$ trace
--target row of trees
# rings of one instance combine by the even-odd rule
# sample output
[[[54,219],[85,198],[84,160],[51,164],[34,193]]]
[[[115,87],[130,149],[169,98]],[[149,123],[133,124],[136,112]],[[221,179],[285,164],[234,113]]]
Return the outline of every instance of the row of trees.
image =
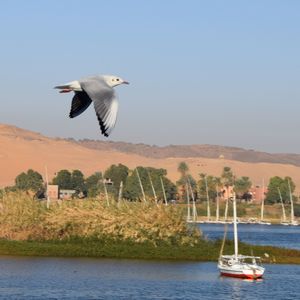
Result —
[[[123,188],[122,197],[129,200],[142,199],[143,195],[139,181],[138,174],[142,183],[143,191],[147,198],[154,198],[153,188],[158,199],[163,199],[163,185],[168,199],[174,198],[176,194],[176,186],[166,177],[167,173],[166,169],[161,169],[138,167],[134,170],[130,170],[127,166],[120,164],[111,166],[102,174],[101,172],[97,172],[85,179],[83,174],[78,170],[73,171],[72,173],[67,170],[63,170],[59,171],[53,180],[53,184],[57,184],[64,189],[75,189],[76,191],[85,193],[88,197],[94,197],[104,192],[104,179],[110,179],[113,184],[105,186],[109,194],[113,195],[114,197],[118,197],[120,187],[122,181]],[[152,181],[153,189],[151,183]]]
[[[188,183],[191,187],[197,201],[205,201],[207,198],[207,193],[210,200],[215,200],[219,195],[221,198],[225,190],[234,185],[235,191],[239,199],[251,200],[250,190],[252,183],[249,178],[245,176],[237,178],[229,167],[224,167],[220,177],[200,173],[197,181],[190,175],[188,166],[185,162],[181,162],[178,166],[178,171],[180,174],[180,179],[174,184],[168,179],[166,170],[140,166],[131,171],[127,166],[120,164],[111,166],[103,173],[97,172],[86,178],[80,170],[61,170],[56,174],[51,183],[58,185],[62,189],[73,189],[90,197],[95,197],[100,194],[104,193],[104,179],[109,178],[114,184],[105,186],[108,192],[117,199],[119,192],[121,181],[123,186],[122,193],[123,198],[133,201],[138,199],[143,200],[143,194],[149,199],[154,199],[163,200],[166,195],[167,200],[176,199],[185,199],[185,190]],[[270,179],[266,196],[266,202],[271,204],[280,202],[280,191],[283,202],[289,203],[290,199],[290,189],[293,194],[296,186],[290,177],[283,178],[276,176]],[[30,190],[36,193],[41,194],[45,191],[46,187],[41,174],[31,169],[26,172],[23,172],[16,177],[14,187],[7,188],[7,190]],[[143,190],[141,189],[140,182],[141,182]]]
[[[189,167],[185,162],[181,162],[178,167],[178,171],[180,172],[181,176],[179,180],[176,183],[177,186],[181,186],[184,191],[184,185],[188,182],[190,183],[197,197],[195,198],[206,200],[208,195],[209,199],[216,199],[217,195],[221,197],[225,190],[231,186],[235,185],[235,191],[237,194],[238,198],[243,199],[249,200],[250,196],[248,192],[252,185],[252,183],[249,178],[244,176],[240,178],[236,178],[233,173],[230,167],[224,167],[224,168],[220,177],[209,175],[202,173],[199,174],[199,179],[197,182],[189,173]]]
[[[120,164],[111,166],[102,174],[101,172],[97,172],[86,178],[80,170],[76,170],[70,171],[65,169],[58,172],[49,184],[56,184],[62,189],[73,189],[78,193],[76,194],[82,193],[89,197],[96,197],[97,195],[105,193],[104,187],[105,179],[110,179],[113,184],[109,185],[105,185],[107,192],[113,196],[118,197],[120,186],[122,181],[123,188],[122,197],[131,201],[139,199],[142,200],[143,196],[140,184],[141,181],[144,194],[148,199],[156,197],[157,201],[162,201],[166,195],[167,200],[174,199],[176,196],[176,187],[166,176],[168,172],[164,169],[159,169],[148,167],[138,167],[131,171],[127,166]],[[46,191],[46,185],[43,181],[41,174],[30,169],[25,173],[23,172],[16,177],[15,182],[15,186],[5,189],[15,191],[15,190],[32,191],[39,195]],[[139,182],[138,174],[140,178]]]
[[[202,173],[198,174],[200,178],[197,182],[189,173],[189,167],[185,162],[181,162],[177,168],[181,175],[180,179],[176,183],[177,186],[182,186],[183,191],[186,182],[190,182],[197,199],[206,200],[208,195],[209,199],[213,200],[217,199],[217,195],[222,197],[225,190],[233,185],[238,199],[251,200],[252,196],[250,190],[253,185],[249,177],[243,176],[239,178],[236,177],[230,167],[224,167],[220,177],[209,175]],[[287,176],[283,178],[276,176],[270,179],[265,196],[265,201],[269,204],[280,203],[281,201],[280,196],[285,204],[290,202],[290,193],[293,194],[296,186],[291,177]],[[294,195],[291,196],[296,200]]]

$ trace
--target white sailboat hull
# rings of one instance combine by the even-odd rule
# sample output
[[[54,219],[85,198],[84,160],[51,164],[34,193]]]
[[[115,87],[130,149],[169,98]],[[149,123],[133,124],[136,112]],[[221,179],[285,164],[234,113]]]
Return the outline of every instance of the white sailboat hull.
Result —
[[[263,277],[264,271],[256,268],[237,268],[239,269],[231,268],[225,268],[219,267],[220,273],[223,276],[240,278],[251,279],[258,279]]]
[[[233,258],[228,260],[228,255],[226,260],[222,260],[222,256],[218,264],[218,268],[220,272],[221,275],[224,276],[240,278],[257,279],[262,278],[263,275],[265,270],[262,266],[260,266],[255,263],[249,263],[243,262],[243,259],[241,259],[235,260],[233,255],[232,257]],[[252,257],[248,257],[248,259],[251,258]]]
[[[262,225],[272,225],[270,222],[260,221],[258,222],[257,223],[257,224]]]

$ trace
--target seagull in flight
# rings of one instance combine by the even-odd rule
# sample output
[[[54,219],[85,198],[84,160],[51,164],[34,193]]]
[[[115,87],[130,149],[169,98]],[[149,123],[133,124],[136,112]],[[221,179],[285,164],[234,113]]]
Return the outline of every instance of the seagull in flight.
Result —
[[[115,125],[117,117],[118,107],[118,102],[116,94],[113,88],[121,84],[129,84],[128,82],[119,77],[110,75],[98,75],[96,76],[87,77],[79,80],[72,81],[68,83],[56,86],[54,87],[60,90],[60,93],[74,92],[75,94],[72,100],[71,110],[69,116],[71,118],[75,118],[86,110],[93,101],[95,111],[97,116],[102,134],[107,137],[109,136]]]

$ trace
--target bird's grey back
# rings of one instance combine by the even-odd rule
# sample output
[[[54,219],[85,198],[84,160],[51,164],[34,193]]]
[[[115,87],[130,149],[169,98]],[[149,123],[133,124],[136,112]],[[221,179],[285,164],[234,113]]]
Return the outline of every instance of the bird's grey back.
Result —
[[[109,100],[113,97],[114,93],[114,92],[113,88],[109,86],[101,75],[97,75],[99,76],[94,76],[81,79],[79,81],[81,87],[89,96],[94,102],[101,101]]]

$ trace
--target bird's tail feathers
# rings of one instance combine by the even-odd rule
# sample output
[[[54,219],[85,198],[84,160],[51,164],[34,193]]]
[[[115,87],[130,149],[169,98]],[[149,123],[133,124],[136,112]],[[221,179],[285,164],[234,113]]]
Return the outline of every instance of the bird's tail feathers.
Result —
[[[66,90],[75,91],[82,91],[80,84],[78,81],[74,81],[60,85],[53,87],[56,89]]]
[[[54,87],[54,89],[69,89],[70,87],[70,85],[69,84],[65,84],[63,85],[59,85]]]

